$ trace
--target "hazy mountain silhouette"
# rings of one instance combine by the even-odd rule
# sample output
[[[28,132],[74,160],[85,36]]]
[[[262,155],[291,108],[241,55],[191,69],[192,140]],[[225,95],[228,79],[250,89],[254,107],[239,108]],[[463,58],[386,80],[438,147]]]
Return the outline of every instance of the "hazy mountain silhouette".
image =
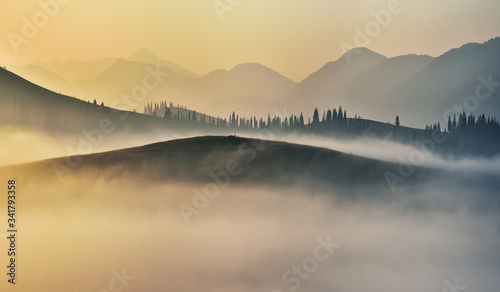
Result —
[[[312,114],[311,108],[317,107],[322,111],[340,105],[365,118],[387,122],[393,122],[396,115],[400,116],[402,125],[421,128],[430,123],[444,122],[443,113],[451,114],[455,104],[467,111],[471,109],[494,116],[500,116],[500,90],[494,90],[488,99],[480,100],[474,107],[462,108],[467,97],[475,94],[476,87],[481,84],[478,77],[488,81],[490,74],[493,82],[500,82],[500,37],[481,44],[467,44],[435,58],[429,56],[409,55],[387,58],[366,48],[354,48],[336,61],[328,63],[298,84],[275,71],[259,64],[252,63],[240,64],[229,70],[215,70],[204,76],[198,76],[171,62],[163,61],[146,49],[142,49],[126,59],[109,58],[90,62],[55,62],[42,64],[50,71],[30,66],[16,69],[17,73],[45,87],[87,100],[97,99],[109,104],[124,94],[130,95],[133,88],[142,84],[148,67],[168,74],[154,90],[147,92],[147,98],[136,106],[140,111],[146,103],[163,101],[179,103],[214,116],[226,116],[234,110],[242,116],[263,116],[275,109],[287,108],[287,113],[299,114],[303,112],[306,119]],[[91,79],[70,83],[64,81],[93,75]],[[83,72],[75,75],[69,71]]]
[[[245,112],[249,115],[254,114],[244,105],[255,104],[256,100],[264,101],[274,97],[283,95],[296,85],[293,81],[268,68],[258,64],[240,64],[230,70],[216,70],[202,77],[194,78],[179,75],[169,67],[160,66],[127,60],[119,59],[111,66],[96,78],[80,83],[79,87],[85,89],[87,96],[96,96],[108,103],[117,98],[122,94],[130,95],[133,88],[141,85],[144,78],[149,72],[147,68],[154,71],[158,70],[163,74],[168,74],[168,76],[162,76],[162,80],[154,90],[148,92],[147,102],[155,102],[166,101],[183,104],[195,109],[201,109],[212,115],[226,116],[234,110]],[[228,100],[234,101],[231,105],[220,102]],[[237,104],[237,108],[231,106]],[[140,110],[143,105],[139,105]]]
[[[240,64],[229,70],[215,70],[204,76],[197,75],[174,63],[160,59],[148,49],[142,48],[128,58],[108,58],[87,62],[71,61],[63,62],[57,61],[36,63],[32,65],[12,67],[13,72],[43,87],[82,99],[103,101],[108,105],[123,94],[130,95],[133,88],[142,85],[143,79],[149,73],[145,68],[157,69],[163,73],[169,73],[168,78],[164,78],[159,86],[152,91],[148,91],[148,99],[136,106],[140,110],[146,103],[165,101],[183,104],[195,109],[215,115],[225,116],[235,110],[247,115],[257,115],[259,110],[264,114],[268,112],[268,107],[263,108],[263,104],[271,104],[267,101],[284,95],[297,84],[273,70],[259,64],[252,63]]]
[[[211,103],[207,105],[206,110],[212,114],[223,116],[234,110],[244,116],[265,115],[270,111],[271,100],[276,98],[285,94],[294,87],[296,83],[273,70],[260,64],[252,63],[240,64],[229,70],[216,70],[199,79],[199,90],[198,95],[202,96],[204,95],[212,99]]]
[[[443,122],[443,113],[457,102],[462,105],[466,96],[473,94],[479,82],[477,78],[481,76],[486,79],[493,72],[493,81],[500,81],[499,69],[500,38],[496,38],[481,44],[468,44],[448,52],[436,58],[425,56],[410,55],[386,58],[366,49],[357,48],[348,52],[337,61],[329,63],[296,86],[290,93],[281,100],[281,104],[286,104],[297,111],[312,103],[316,106],[330,108],[340,104],[367,118],[385,121],[392,121],[394,115],[399,114],[404,124],[422,128],[426,121]],[[482,102],[478,111],[499,117],[500,111],[498,104],[499,91],[495,91],[489,99]]]
[[[139,63],[155,65],[158,64],[163,67],[176,74],[176,75],[193,78],[199,77],[200,76],[174,63],[160,59],[156,55],[146,48],[143,48],[138,51],[128,58],[126,60]]]
[[[93,92],[80,88],[79,83],[83,80],[87,80],[95,78],[115,62],[118,58],[107,58],[88,62],[73,61],[59,62],[61,61],[43,62],[39,62],[22,66],[11,66],[7,69],[36,84],[56,92],[60,92],[72,96],[89,99],[93,99]]]
[[[360,73],[379,64],[387,59],[387,58],[368,49],[364,48],[355,48],[343,55],[348,57],[342,57],[334,62],[329,62],[317,71],[302,81],[289,93],[280,100],[282,104],[286,104],[290,112],[295,112],[302,111],[305,107],[306,102],[319,108],[332,108],[340,104],[344,105],[343,101],[349,98],[340,96],[345,89]]]
[[[422,55],[407,55],[388,59],[362,72],[340,91],[339,96],[341,104],[353,104],[353,109],[363,109],[370,107],[375,114],[383,110],[380,104],[388,94],[390,94],[399,83],[416,73],[433,61],[433,57]],[[381,121],[392,121],[394,113],[400,112],[389,105],[390,109],[386,109],[383,114],[379,114],[378,117]],[[381,117],[387,117],[385,120]]]
[[[64,62],[57,61],[47,62],[39,62],[33,64],[45,68],[72,82],[76,81],[85,80],[91,79],[96,77],[115,62],[118,59],[113,57],[109,57],[105,58],[87,62],[83,61],[75,61],[71,60]]]
[[[257,97],[272,99],[284,94],[294,86],[295,82],[289,79],[269,68],[256,63],[248,63],[244,64],[240,64],[229,70],[219,70],[213,71],[201,78],[202,85],[208,89],[214,85],[219,85],[223,88],[222,95],[226,97],[245,94]]]
[[[148,73],[146,70],[147,67],[155,68],[150,65],[138,62],[130,61],[120,58],[115,61],[112,65],[101,73],[96,77],[92,79],[78,82],[76,85],[80,94],[85,96],[83,97],[87,99],[93,97],[108,103],[112,102],[115,99],[119,98],[121,93],[127,93],[130,95],[131,90],[136,86],[141,86],[144,78]],[[170,74],[172,73],[162,66],[162,72],[167,72]]]
[[[467,103],[467,97],[474,96],[477,85],[483,85],[479,79],[481,76],[484,80],[488,80],[490,75],[492,76],[492,81],[497,83],[500,82],[500,50],[488,61],[486,62],[484,66],[480,68],[476,75],[474,75],[467,80],[458,85],[445,96],[444,101],[437,105],[436,110],[439,112],[444,112],[450,109],[449,103],[451,103],[463,106]],[[493,87],[494,91],[489,93],[489,90],[483,89],[480,94],[491,93],[489,97],[485,99],[479,99],[477,106],[476,112],[498,117],[500,112],[500,88],[497,87]],[[472,101],[468,106],[475,108],[476,106]]]
[[[18,75],[28,80],[33,83],[42,85],[46,88],[56,92],[59,92],[71,94],[74,90],[74,84],[61,76],[49,70],[42,66],[36,65],[32,65],[28,64],[23,66],[13,66],[9,67],[9,70]]]
[[[496,38],[482,44],[470,43],[441,55],[423,69],[399,84],[388,96],[388,100],[383,106],[392,106],[395,110],[416,112],[421,114],[421,119],[443,121],[443,115],[447,109],[453,109],[454,103],[463,104],[466,96],[474,95],[476,88],[480,83],[477,77],[481,76],[486,79],[491,73],[493,81],[500,82],[498,71],[500,65],[498,57],[500,50],[500,38]],[[492,98],[480,102],[480,107],[475,110],[479,112],[485,112],[487,108],[489,113],[495,116],[500,116],[500,107],[498,107],[498,100],[500,93],[498,89]],[[456,88],[470,81],[469,86],[461,88],[461,92],[457,92]],[[414,124],[418,122],[418,118],[414,114],[409,120]],[[386,110],[381,114],[388,114]],[[496,108],[492,105],[496,103]]]

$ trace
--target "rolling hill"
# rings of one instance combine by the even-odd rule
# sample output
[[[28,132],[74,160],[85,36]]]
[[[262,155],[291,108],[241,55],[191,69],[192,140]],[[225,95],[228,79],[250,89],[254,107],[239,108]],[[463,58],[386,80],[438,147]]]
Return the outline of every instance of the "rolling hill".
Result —
[[[230,173],[230,181],[245,184],[256,184],[286,186],[303,184],[316,187],[347,187],[355,191],[357,184],[373,184],[387,189],[384,171],[398,172],[398,164],[375,160],[351,155],[332,150],[282,142],[242,138],[233,136],[201,136],[199,137],[168,141],[132,148],[81,156],[81,164],[69,172],[75,175],[88,171],[100,173],[104,177],[118,177],[131,174],[149,181],[185,181],[208,182],[213,181],[214,174],[223,172]],[[67,164],[67,159],[63,157],[54,159],[13,166],[3,168],[8,171],[47,179],[58,179],[54,171]],[[438,174],[436,170],[420,168],[421,172],[414,176],[410,181],[418,181]]]
[[[31,184],[40,180],[47,184],[51,181],[64,183],[66,177],[85,177],[89,174],[103,180],[110,181],[131,177],[146,184],[193,183],[217,184],[222,189],[229,184],[233,186],[255,187],[301,188],[330,193],[343,193],[344,199],[353,200],[362,199],[390,203],[397,195],[410,196],[419,189],[414,186],[436,183],[449,186],[458,183],[492,189],[500,187],[497,175],[474,175],[462,169],[452,170],[414,166],[414,172],[400,181],[390,181],[396,186],[391,192],[386,173],[399,174],[400,164],[365,158],[327,149],[281,142],[243,138],[232,136],[202,136],[193,138],[174,140],[137,147],[70,158],[64,157],[25,164],[1,167],[0,176],[15,176],[22,180],[29,176]],[[472,206],[494,207],[498,208],[499,201],[493,195],[481,200],[475,197],[465,196],[464,200],[472,202]],[[77,158],[80,163],[75,167],[69,167],[67,163]]]

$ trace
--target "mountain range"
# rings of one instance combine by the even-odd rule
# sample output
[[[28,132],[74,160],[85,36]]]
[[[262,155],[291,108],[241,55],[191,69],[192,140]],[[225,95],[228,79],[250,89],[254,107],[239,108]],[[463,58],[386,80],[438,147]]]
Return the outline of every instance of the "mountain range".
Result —
[[[446,116],[465,110],[500,117],[500,93],[495,82],[500,81],[500,37],[481,44],[471,43],[451,50],[438,57],[411,54],[389,58],[365,48],[354,48],[336,61],[329,62],[301,82],[297,83],[269,68],[255,63],[240,64],[229,70],[215,70],[201,77],[174,63],[162,60],[146,49],[142,49],[128,58],[110,58],[89,62],[52,62],[38,63],[9,69],[31,81],[53,90],[83,99],[103,101],[108,104],[123,94],[130,94],[135,86],[141,85],[149,67],[168,74],[155,89],[147,92],[147,98],[136,106],[140,111],[145,103],[165,101],[184,105],[211,115],[226,117],[234,110],[242,116],[264,116],[276,109],[285,109],[290,114],[299,114],[303,112],[306,118],[311,116],[313,107],[318,107],[321,111],[341,105],[353,115],[357,114],[369,119],[392,122],[398,114],[402,124],[421,128],[430,123],[445,122]],[[481,89],[483,94],[490,93],[489,97],[480,99],[475,96],[477,87],[483,84],[490,79],[490,86]]]

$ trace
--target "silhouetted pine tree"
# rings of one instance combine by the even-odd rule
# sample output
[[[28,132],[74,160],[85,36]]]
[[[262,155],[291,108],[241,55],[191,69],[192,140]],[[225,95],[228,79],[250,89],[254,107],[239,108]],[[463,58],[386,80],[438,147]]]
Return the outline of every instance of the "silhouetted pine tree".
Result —
[[[318,108],[315,108],[313,114],[312,128],[317,129],[319,128],[319,113]]]

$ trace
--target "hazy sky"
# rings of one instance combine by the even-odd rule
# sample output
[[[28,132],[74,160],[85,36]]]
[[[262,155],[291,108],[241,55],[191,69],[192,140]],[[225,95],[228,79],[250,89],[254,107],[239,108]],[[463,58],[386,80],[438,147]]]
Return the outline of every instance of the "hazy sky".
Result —
[[[355,46],[356,27],[363,31],[370,28],[368,48],[388,56],[412,53],[437,55],[468,42],[483,42],[493,37],[500,36],[500,0],[417,0],[350,0],[218,0],[150,0],[146,1],[130,0],[21,0],[16,1],[3,1],[0,16],[2,23],[0,27],[0,62],[7,63],[46,60],[91,60],[110,56],[127,57],[142,47],[147,47],[160,57],[178,64],[198,74],[205,74],[214,69],[223,68],[229,69],[239,63],[258,62],[270,67],[295,80],[300,80],[318,69],[327,62],[342,56],[341,43]],[[371,12],[387,11],[389,6],[393,7],[390,19],[384,25],[369,25],[375,19]],[[26,28],[23,18],[35,23],[37,32]],[[52,15],[47,17],[39,3],[48,3]],[[220,13],[215,8],[216,4],[220,5]],[[12,39],[17,41],[18,45],[12,45]]]

